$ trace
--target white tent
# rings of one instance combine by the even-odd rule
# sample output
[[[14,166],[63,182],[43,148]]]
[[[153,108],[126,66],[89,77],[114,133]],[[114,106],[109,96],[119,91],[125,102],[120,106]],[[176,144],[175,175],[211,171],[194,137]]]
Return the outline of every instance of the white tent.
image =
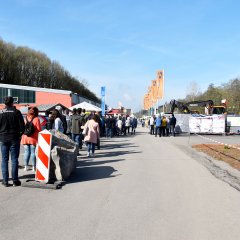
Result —
[[[81,103],[80,103],[69,108],[71,110],[75,109],[74,108],[78,109],[79,108],[85,109],[87,111],[97,111],[97,112],[101,111],[101,108],[98,107],[94,105],[87,102],[83,102]]]

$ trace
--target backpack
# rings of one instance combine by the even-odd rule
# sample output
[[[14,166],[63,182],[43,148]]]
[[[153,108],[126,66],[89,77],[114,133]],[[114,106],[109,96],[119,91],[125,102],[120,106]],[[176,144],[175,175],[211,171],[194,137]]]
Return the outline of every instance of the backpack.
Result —
[[[35,131],[35,130],[33,123],[33,119],[34,119],[33,117],[31,121],[28,121],[27,117],[26,116],[26,121],[24,135],[28,136],[29,137],[33,135]]]

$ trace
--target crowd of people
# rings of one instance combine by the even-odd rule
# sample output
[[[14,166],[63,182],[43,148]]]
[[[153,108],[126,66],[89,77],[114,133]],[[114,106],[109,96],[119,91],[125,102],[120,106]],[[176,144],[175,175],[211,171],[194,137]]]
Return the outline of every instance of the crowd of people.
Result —
[[[105,124],[105,135],[108,139],[109,136],[111,138],[115,136],[125,135],[125,136],[129,134],[134,135],[135,135],[137,126],[137,120],[135,117],[125,116],[120,116],[116,117],[112,116],[106,116],[105,120],[104,118]]]
[[[154,115],[151,116],[149,120],[148,118],[147,124],[150,130],[150,134],[153,135],[155,135],[156,138],[158,134],[159,137],[166,136],[174,136],[175,138],[175,133],[176,119],[173,113],[171,116],[167,117],[163,115],[164,116],[158,115],[157,117]],[[143,119],[142,122],[142,126],[145,126],[145,123]]]
[[[12,169],[12,176],[13,186],[19,186],[21,183],[18,177],[18,169],[19,165],[18,161],[20,150],[20,145],[23,145],[24,149],[24,171],[31,170],[35,173],[36,161],[36,147],[38,143],[38,134],[42,129],[38,116],[39,112],[37,107],[29,107],[28,112],[25,117],[15,108],[12,97],[7,97],[5,100],[5,108],[0,111],[0,138],[2,157],[2,165],[1,163],[3,179],[2,183],[5,187],[9,187],[9,171],[8,167],[9,157],[9,152],[11,155]],[[46,113],[48,120],[46,126],[46,130],[56,130],[65,134],[74,141],[81,150],[84,142],[87,147],[87,157],[94,156],[96,147],[100,150],[100,137],[113,138],[111,137],[123,135],[135,134],[137,126],[137,121],[136,117],[122,116],[115,117],[106,115],[104,118],[99,112],[92,112],[87,114],[83,108],[75,109],[70,113],[67,108],[64,112],[61,106],[57,106],[54,110]],[[29,163],[31,159],[31,169],[29,169]]]

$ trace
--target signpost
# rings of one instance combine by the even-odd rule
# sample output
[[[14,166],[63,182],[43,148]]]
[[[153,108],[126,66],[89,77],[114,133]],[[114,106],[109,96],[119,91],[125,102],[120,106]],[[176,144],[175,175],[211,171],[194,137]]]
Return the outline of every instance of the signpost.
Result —
[[[102,116],[106,115],[105,114],[105,93],[106,89],[105,86],[102,86],[101,89],[101,94],[102,100],[101,102]]]

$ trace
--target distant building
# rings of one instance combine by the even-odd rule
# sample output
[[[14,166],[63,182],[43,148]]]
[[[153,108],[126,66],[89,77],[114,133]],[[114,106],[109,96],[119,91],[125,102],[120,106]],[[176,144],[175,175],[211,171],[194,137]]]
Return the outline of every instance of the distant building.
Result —
[[[133,114],[132,113],[132,110],[130,109],[125,109],[123,110],[124,114],[129,115]]]
[[[62,90],[46,88],[33,87],[18,85],[4,84],[0,84],[0,108],[3,108],[4,102],[5,97],[10,96],[14,98],[15,103],[14,105],[18,108],[25,106],[35,106],[43,104],[56,104],[60,103],[68,108],[84,101],[88,102],[97,106],[100,107],[102,106],[100,104],[82,97],[78,94],[67,90]]]

